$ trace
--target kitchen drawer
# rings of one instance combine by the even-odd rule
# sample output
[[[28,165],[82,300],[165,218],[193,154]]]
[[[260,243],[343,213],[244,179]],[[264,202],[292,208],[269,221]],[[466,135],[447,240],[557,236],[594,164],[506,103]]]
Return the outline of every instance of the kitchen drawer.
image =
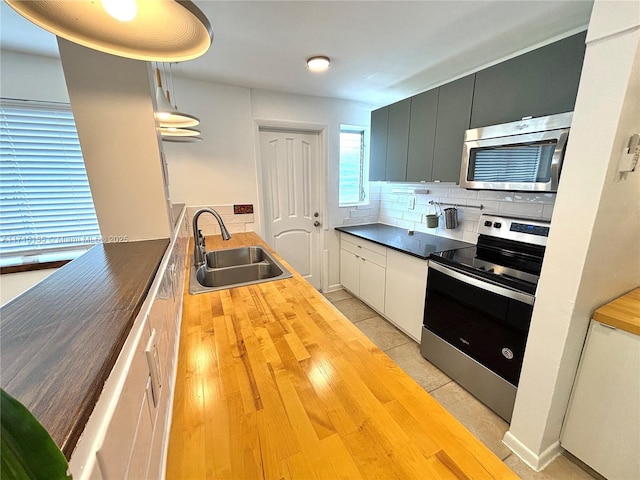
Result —
[[[383,249],[383,253],[370,249],[366,246],[360,245],[346,241],[342,241],[341,248],[359,257],[363,258],[384,268],[386,268],[386,248],[367,242],[365,243],[379,247],[375,250]]]
[[[342,242],[342,249],[357,256],[376,264],[384,268],[388,267],[387,266],[387,261],[386,250],[384,255],[369,249],[365,247],[348,242]]]
[[[341,233],[341,240],[343,243],[342,248],[345,248],[344,244],[349,243],[366,249],[378,254],[378,255],[386,257],[387,248],[386,247],[373,242],[368,241],[363,239],[349,234]]]

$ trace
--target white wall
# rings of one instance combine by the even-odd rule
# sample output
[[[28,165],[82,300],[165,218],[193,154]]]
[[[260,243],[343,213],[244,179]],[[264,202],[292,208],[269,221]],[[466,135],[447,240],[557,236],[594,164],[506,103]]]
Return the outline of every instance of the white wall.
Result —
[[[179,110],[197,116],[201,122],[196,128],[201,131],[203,141],[195,143],[179,143],[163,142],[163,147],[169,170],[169,187],[172,202],[181,203],[191,206],[209,206],[243,204],[253,204],[257,213],[259,203],[256,180],[256,171],[251,112],[251,98],[250,89],[178,77],[174,75],[173,80],[175,96]],[[255,223],[252,229],[260,230],[259,217],[255,215]]]
[[[587,37],[587,48],[567,152],[539,286],[512,422],[504,442],[534,468],[542,468],[560,452],[559,440],[562,423],[589,321],[596,308],[640,285],[640,169],[624,178],[617,172],[618,160],[631,135],[640,132],[640,4],[636,2],[615,2],[596,0]]]
[[[107,54],[58,38],[58,43],[65,77],[100,230],[105,243],[144,240],[171,237],[171,225],[163,172],[160,141],[157,133],[151,71],[148,63]]]
[[[7,98],[23,99],[54,102],[62,102],[69,103],[69,97],[60,59],[27,54],[4,50],[0,50],[0,96]]]

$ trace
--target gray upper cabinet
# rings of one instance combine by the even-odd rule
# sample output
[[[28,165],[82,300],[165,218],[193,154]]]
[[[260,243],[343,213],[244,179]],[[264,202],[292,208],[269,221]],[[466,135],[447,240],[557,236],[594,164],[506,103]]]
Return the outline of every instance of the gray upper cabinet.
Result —
[[[371,112],[371,129],[370,152],[369,180],[372,181],[386,180],[387,137],[388,127],[389,107],[384,107]]]
[[[436,119],[438,111],[438,89],[434,89],[415,96],[411,98],[411,105],[406,181],[431,181],[434,155],[434,146],[436,131]]]
[[[411,107],[411,98],[389,105],[389,113],[387,143],[386,180],[391,181],[406,181],[407,159],[410,115]]]
[[[439,94],[433,158],[433,165],[431,177],[431,181],[452,182],[459,182],[464,136],[465,131],[469,128],[474,88],[474,81],[475,75],[470,75],[439,87]]]
[[[570,111],[574,109],[584,56],[586,31],[532,51],[483,70],[477,73],[474,94],[471,121],[471,128],[479,127],[520,120],[524,116],[542,116]]]

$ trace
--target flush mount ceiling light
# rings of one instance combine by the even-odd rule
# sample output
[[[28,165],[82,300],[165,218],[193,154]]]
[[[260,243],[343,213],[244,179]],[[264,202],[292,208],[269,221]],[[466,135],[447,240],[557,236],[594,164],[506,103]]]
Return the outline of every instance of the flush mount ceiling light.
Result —
[[[175,127],[180,128],[197,126],[201,121],[195,116],[178,111],[170,102],[168,96],[168,90],[166,96],[163,89],[161,76],[158,68],[155,69],[157,83],[156,94],[157,111],[156,114],[161,127]]]
[[[96,1],[58,0],[5,0],[14,10],[35,24],[56,35],[89,48],[115,55],[145,61],[183,61],[197,58],[206,52],[211,44],[213,33],[211,26],[205,15],[190,0],[106,0]]]
[[[329,57],[323,56],[314,56],[307,59],[307,65],[308,69],[314,72],[320,72],[324,71],[328,69],[330,64],[330,60]]]

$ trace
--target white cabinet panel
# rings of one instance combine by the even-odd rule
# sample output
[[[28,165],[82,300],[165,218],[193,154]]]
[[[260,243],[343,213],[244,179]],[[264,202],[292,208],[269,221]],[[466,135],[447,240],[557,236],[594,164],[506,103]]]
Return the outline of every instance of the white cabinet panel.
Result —
[[[609,479],[640,479],[640,337],[625,331],[611,328],[592,320],[562,431],[561,446],[598,472]]]
[[[134,443],[132,450],[130,464],[127,475],[127,479],[134,480],[147,478],[147,470],[149,463],[149,458],[153,433],[152,416],[155,411],[150,397],[150,382],[147,386],[144,405],[141,411]]]
[[[341,248],[340,257],[340,280],[342,285],[353,294],[359,296],[360,294],[360,284],[359,280],[360,276],[359,271],[359,259],[355,254]]]
[[[387,251],[386,247],[346,234],[341,234],[340,266],[340,282],[345,288],[381,313],[384,311],[385,274],[387,258]]]
[[[385,304],[385,268],[365,258],[360,258],[360,296],[362,300],[380,312],[384,312]]]
[[[388,248],[387,257],[386,281],[384,315],[416,341],[420,342],[424,311],[427,276],[427,261]]]
[[[107,478],[121,479],[125,478],[141,410],[143,406],[147,380],[150,377],[144,352],[145,342],[141,341],[137,346],[133,360],[129,368],[126,379],[115,410],[108,426],[103,443],[97,453],[98,460],[102,474]]]

